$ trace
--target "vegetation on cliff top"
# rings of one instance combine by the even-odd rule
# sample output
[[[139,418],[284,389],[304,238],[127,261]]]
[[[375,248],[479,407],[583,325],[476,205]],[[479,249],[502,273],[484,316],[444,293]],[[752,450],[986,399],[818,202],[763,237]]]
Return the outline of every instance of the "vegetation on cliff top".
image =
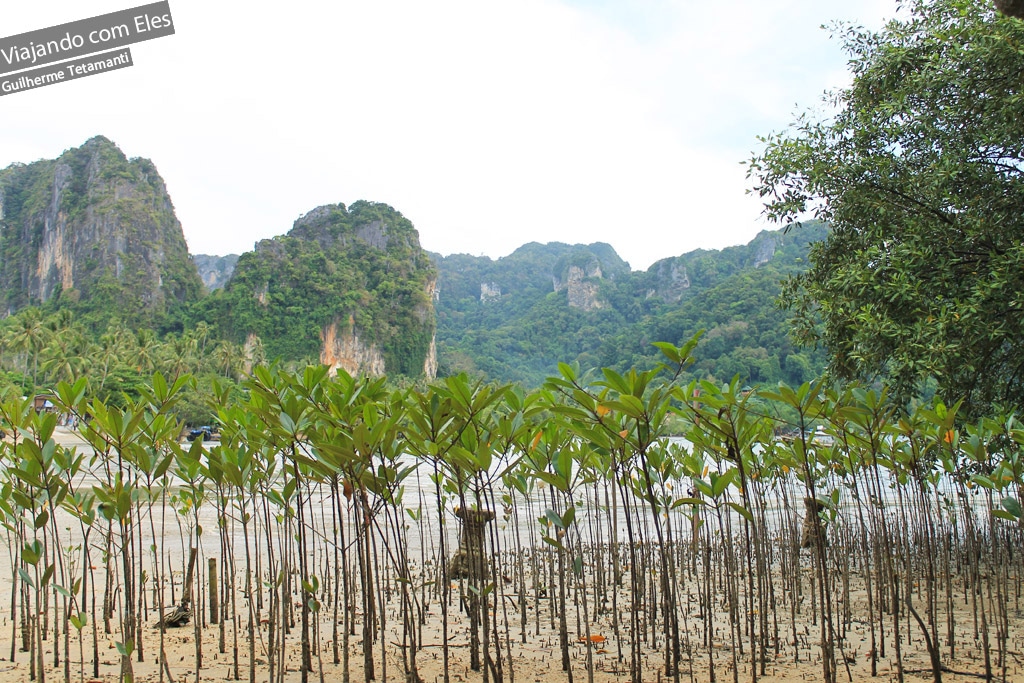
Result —
[[[258,243],[255,250],[241,255],[229,283],[196,306],[190,317],[210,322],[219,336],[243,344],[250,333],[260,336],[268,358],[319,360],[325,327],[336,323],[339,334],[357,334],[364,346],[374,345],[382,353],[388,373],[415,376],[421,375],[435,329],[431,291],[437,275],[410,221],[386,204],[359,201],[347,208],[342,204],[318,207],[297,220],[289,234]]]

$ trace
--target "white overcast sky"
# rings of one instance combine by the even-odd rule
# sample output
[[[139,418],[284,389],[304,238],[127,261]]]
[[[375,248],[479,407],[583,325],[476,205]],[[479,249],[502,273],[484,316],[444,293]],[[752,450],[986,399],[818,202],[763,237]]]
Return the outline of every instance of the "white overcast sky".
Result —
[[[0,98],[0,166],[55,156],[99,133],[113,140],[128,156],[152,158],[166,183],[192,253],[224,254],[252,249],[255,241],[287,232],[295,218],[318,205],[366,199],[390,204],[413,221],[427,250],[499,257],[530,241],[609,242],[636,270],[685,251],[744,243],[766,226],[741,164],[759,146],[755,136],[783,129],[798,111],[818,107],[824,90],[847,83],[845,54],[823,25],[840,19],[877,29],[895,13],[896,0],[513,0],[416,0],[247,2],[170,0],[176,35],[132,45],[134,67]],[[4,1],[0,14],[0,37],[145,4],[145,0]]]

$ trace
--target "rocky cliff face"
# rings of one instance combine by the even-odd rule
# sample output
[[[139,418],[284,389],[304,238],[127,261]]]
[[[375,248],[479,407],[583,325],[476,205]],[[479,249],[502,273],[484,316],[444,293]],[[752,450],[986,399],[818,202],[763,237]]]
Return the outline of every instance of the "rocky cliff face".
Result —
[[[753,243],[756,247],[756,251],[754,257],[754,266],[759,267],[771,261],[775,254],[778,241],[777,236],[766,234],[758,235],[758,239]]]
[[[568,306],[588,311],[604,308],[606,304],[599,297],[599,281],[602,276],[600,267],[596,265],[588,270],[576,265],[570,265],[567,270],[564,286],[567,291]]]
[[[318,207],[297,219],[288,235],[258,242],[254,251],[240,256],[228,286],[211,298],[207,318],[219,321],[227,336],[239,339],[254,332],[262,341],[268,358],[318,360],[354,374],[397,374],[432,377],[436,371],[435,321],[436,273],[411,223],[390,206],[358,201],[349,208],[341,204]]]
[[[480,303],[486,303],[500,299],[502,293],[500,286],[492,282],[480,282]]]
[[[9,314],[25,306],[41,304],[58,295],[68,305],[80,304],[137,323],[164,312],[173,305],[200,297],[202,287],[195,266],[189,259],[184,236],[164,184],[153,163],[145,159],[128,159],[111,141],[98,136],[52,160],[43,160],[28,165],[16,164],[0,171],[0,313]]]
[[[240,255],[232,254],[221,256],[196,254],[192,257],[202,281],[207,290],[211,292],[224,287],[231,277]]]
[[[387,371],[384,355],[376,343],[366,343],[355,326],[354,316],[350,316],[346,324],[342,325],[337,321],[333,321],[324,328],[321,335],[322,345],[320,355],[320,362],[330,367],[332,371],[343,369],[350,375],[366,374],[372,376],[383,376]],[[425,378],[432,379],[436,377],[438,365],[437,359],[436,334],[432,334],[428,350],[424,358],[422,373]]]
[[[340,368],[352,375],[365,374],[378,377],[385,373],[385,363],[383,355],[375,344],[365,342],[355,328],[354,317],[350,316],[346,325],[339,325],[338,321],[333,321],[325,327],[322,333],[322,347],[319,361],[331,367],[332,371]]]
[[[552,280],[555,291],[566,290],[568,305],[573,308],[589,311],[605,308],[607,304],[600,296],[600,281],[606,276],[603,267],[605,261],[609,261],[612,268],[608,275],[613,279],[617,276],[628,275],[629,271],[627,265],[623,273],[618,263],[607,258],[602,259],[599,255],[590,249],[577,247],[574,251],[560,258],[555,265]]]
[[[678,262],[674,259],[666,259],[659,262],[652,268],[654,276],[659,284],[659,289],[649,289],[646,294],[647,299],[659,294],[666,302],[677,302],[691,285],[685,264]]]

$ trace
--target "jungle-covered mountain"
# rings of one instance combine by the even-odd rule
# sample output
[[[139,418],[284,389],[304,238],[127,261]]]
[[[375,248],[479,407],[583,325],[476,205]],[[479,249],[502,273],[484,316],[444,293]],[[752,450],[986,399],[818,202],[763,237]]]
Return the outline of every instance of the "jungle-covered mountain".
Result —
[[[51,340],[77,340],[75,348],[86,349],[103,335],[146,329],[171,342],[183,340],[201,326],[204,331],[193,339],[201,351],[217,341],[233,342],[249,362],[266,358],[297,362],[323,362],[355,372],[433,377],[435,369],[433,296],[436,272],[411,223],[388,205],[365,202],[318,207],[298,219],[288,235],[260,242],[253,251],[236,257],[191,257],[164,183],[151,160],[127,158],[111,140],[96,137],[54,159],[14,165],[0,171],[0,315],[25,347],[19,361],[21,375],[44,382],[49,376],[44,365],[61,366],[57,344],[52,358],[44,358],[42,334],[21,332],[49,327],[64,331]],[[207,295],[196,264],[201,264],[212,296]]]
[[[557,371],[558,362],[577,362],[583,369],[608,366],[623,370],[632,366],[647,367],[659,360],[653,341],[682,342],[702,328],[706,332],[697,351],[698,363],[689,370],[694,377],[728,380],[737,373],[752,383],[786,381],[798,383],[817,375],[824,366],[824,351],[795,348],[788,334],[787,313],[774,306],[783,276],[804,270],[810,244],[825,237],[826,227],[812,222],[788,231],[764,231],[746,245],[715,251],[699,250],[656,262],[646,271],[632,272],[609,245],[526,244],[505,258],[432,255],[439,270],[438,343],[440,374],[463,371],[485,377],[536,385]]]
[[[163,180],[150,160],[138,158],[129,160],[114,143],[100,135],[54,159],[12,165],[0,171],[0,309],[6,316],[26,307],[47,305],[73,311],[94,330],[101,330],[112,320],[122,320],[136,326],[162,327],[181,305],[198,300],[203,288],[194,264],[190,260],[184,236]]]
[[[287,235],[264,241],[240,257],[190,257],[163,182],[151,161],[126,158],[111,141],[99,136],[53,160],[13,165],[0,172],[0,310],[6,316],[39,306],[41,315],[63,315],[52,327],[78,330],[75,335],[55,334],[54,341],[82,337],[81,350],[116,327],[118,335],[149,329],[173,347],[194,336],[198,354],[224,341],[224,368],[263,359],[322,362],[354,372],[422,377],[465,371],[477,377],[537,385],[563,362],[577,362],[582,368],[648,366],[659,360],[652,341],[683,341],[700,329],[706,330],[692,376],[727,379],[738,373],[750,382],[801,381],[814,376],[824,365],[823,351],[793,348],[784,313],[773,306],[782,277],[804,269],[809,244],[825,236],[825,227],[813,223],[789,232],[762,232],[749,244],[717,251],[696,251],[657,262],[646,271],[634,273],[610,245],[527,244],[499,260],[460,254],[432,257],[422,250],[416,230],[402,214],[387,205],[363,201],[318,207],[299,218]],[[49,367],[68,367],[57,343],[52,357],[22,329],[18,372],[45,382]],[[43,319],[38,315],[4,325],[34,328]],[[187,368],[183,346],[173,367]]]
[[[258,338],[262,343],[262,354],[267,358],[317,361],[356,372],[433,377],[436,369],[434,349],[435,316],[433,298],[437,273],[426,252],[420,247],[418,235],[411,222],[390,206],[360,200],[349,207],[339,204],[318,207],[296,220],[289,234],[257,243],[255,250],[241,255],[226,286],[210,295],[192,311],[192,319],[208,321],[219,336],[251,347]]]

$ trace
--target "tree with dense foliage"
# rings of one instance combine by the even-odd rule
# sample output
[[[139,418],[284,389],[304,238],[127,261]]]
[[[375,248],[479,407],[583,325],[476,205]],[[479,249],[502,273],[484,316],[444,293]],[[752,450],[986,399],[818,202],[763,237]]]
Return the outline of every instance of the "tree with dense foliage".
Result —
[[[830,350],[830,372],[838,378],[883,379],[902,400],[917,394],[925,383],[934,380],[946,401],[965,399],[968,411],[977,414],[993,404],[1024,405],[1024,297],[1024,84],[1024,23],[997,14],[989,5],[973,0],[917,0],[907,4],[908,17],[891,21],[879,33],[851,28],[843,35],[853,77],[852,85],[833,94],[833,115],[800,117],[789,131],[764,138],[766,149],[749,163],[769,218],[784,222],[809,213],[831,225],[829,238],[811,249],[811,270],[789,279],[784,298],[796,313],[795,330],[804,341],[822,344]]]

